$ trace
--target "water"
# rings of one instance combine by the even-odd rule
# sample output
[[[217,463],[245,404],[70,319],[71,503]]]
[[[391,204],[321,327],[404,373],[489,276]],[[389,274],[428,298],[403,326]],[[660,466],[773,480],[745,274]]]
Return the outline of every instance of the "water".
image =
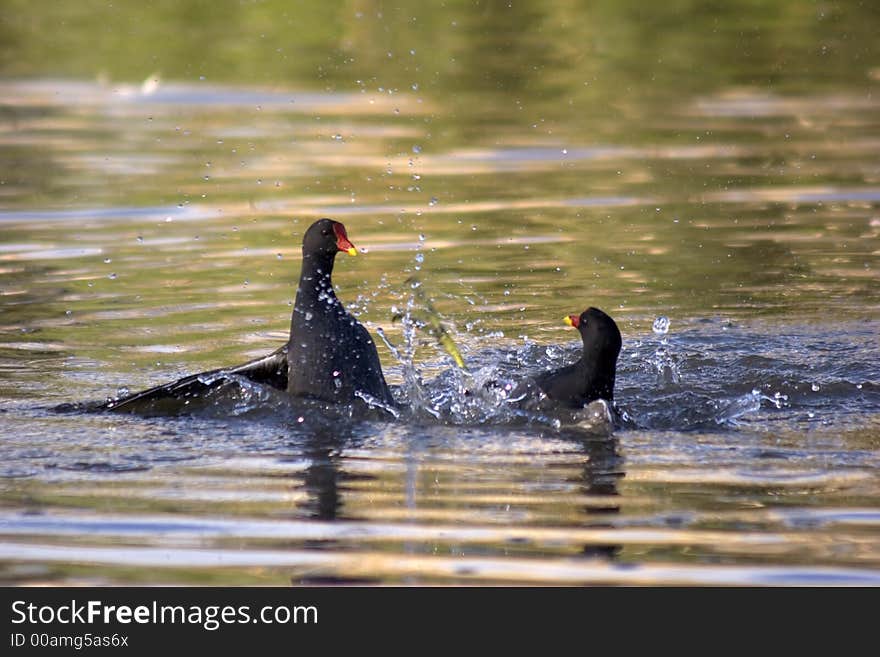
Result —
[[[0,580],[7,584],[179,583],[880,584],[880,277],[880,200],[877,14],[873,7],[744,6],[727,16],[684,6],[673,21],[660,9],[641,9],[638,22],[618,5],[572,16],[561,2],[536,8],[428,9],[353,16],[346,9],[308,10],[291,23],[269,2],[242,15],[265,36],[231,45],[226,18],[208,16],[174,49],[155,55],[152,30],[181,30],[171,10],[146,18],[121,11],[63,33],[72,43],[63,62],[51,51],[52,16],[24,8],[0,59]],[[415,404],[415,412],[361,419],[304,406],[258,386],[241,386],[183,417],[51,412],[54,404],[103,399],[270,352],[286,340],[303,230],[321,215],[343,221],[360,257],[339,256],[334,276],[340,298],[374,334],[389,381]],[[624,418],[611,433],[595,408],[576,415],[515,414],[497,397],[464,395],[486,381],[508,382],[576,360],[580,341],[561,319],[593,305],[614,316],[623,333],[615,400]],[[114,35],[136,18],[129,54],[111,57]],[[459,348],[467,375],[438,342],[438,321]]]

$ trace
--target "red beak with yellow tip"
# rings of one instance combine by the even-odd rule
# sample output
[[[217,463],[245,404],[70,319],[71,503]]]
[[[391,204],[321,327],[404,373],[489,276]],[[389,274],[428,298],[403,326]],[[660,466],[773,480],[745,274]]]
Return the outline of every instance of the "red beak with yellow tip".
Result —
[[[565,316],[564,321],[566,325],[571,326],[578,329],[580,322],[580,317],[577,315],[570,315],[566,317]]]
[[[341,223],[335,222],[333,225],[333,229],[337,239],[337,247],[339,251],[343,251],[352,256],[357,256],[357,250],[347,237],[346,229]]]

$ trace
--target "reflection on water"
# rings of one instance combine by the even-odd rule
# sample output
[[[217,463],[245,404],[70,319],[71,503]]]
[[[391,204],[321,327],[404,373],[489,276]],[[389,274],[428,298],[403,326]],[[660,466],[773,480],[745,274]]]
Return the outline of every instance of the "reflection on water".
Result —
[[[876,470],[880,462],[875,443],[880,396],[876,382],[876,328],[845,327],[846,339],[808,332],[775,338],[760,351],[752,348],[762,335],[713,325],[625,342],[617,396],[638,427],[603,435],[571,425],[462,424],[347,420],[344,414],[300,414],[293,408],[279,413],[278,400],[258,396],[236,401],[235,415],[219,414],[227,405],[203,409],[188,417],[145,418],[111,414],[55,414],[27,399],[15,403],[5,415],[4,512],[0,518],[5,577],[11,581],[142,581],[219,582],[527,582],[584,583],[877,584],[878,524]],[[471,367],[502,374],[568,361],[577,355],[576,343],[473,352]],[[658,379],[652,357],[661,345],[680,358],[681,381]],[[839,359],[834,367],[815,359],[823,374],[803,376],[809,365],[798,361],[799,352]],[[447,385],[442,377],[426,382],[430,390]],[[867,356],[865,361],[840,359],[848,353]],[[740,395],[751,384],[765,391]]]
[[[880,365],[880,277],[880,178],[875,157],[880,139],[876,8],[808,7],[796,2],[709,7],[681,2],[673,22],[665,9],[600,2],[574,13],[566,3],[379,10],[371,4],[306,6],[292,22],[281,2],[248,7],[222,1],[194,30],[181,3],[158,3],[148,19],[122,10],[102,18],[115,29],[50,30],[61,16],[21,2],[0,39],[0,580],[9,583],[367,583],[880,584]],[[181,418],[49,412],[63,402],[98,400],[266,354],[286,340],[302,232],[316,216],[343,220],[364,257],[337,263],[338,295],[371,331],[412,349],[424,413],[398,422],[301,411],[255,388]],[[624,337],[615,399],[628,419],[611,435],[552,418],[512,418],[460,395],[462,376],[430,335],[417,333],[412,344],[393,317],[415,299],[407,280],[415,273],[463,353],[472,381],[516,379],[576,359],[579,344],[560,319],[594,304],[615,316]],[[389,383],[408,386],[412,373],[377,339]],[[155,56],[150,35],[181,29],[191,37]],[[106,56],[121,33],[133,34],[126,55]],[[240,24],[263,33],[261,43],[241,43]],[[67,62],[52,55],[58,38],[71,39]],[[659,315],[669,318],[668,332],[651,330]]]

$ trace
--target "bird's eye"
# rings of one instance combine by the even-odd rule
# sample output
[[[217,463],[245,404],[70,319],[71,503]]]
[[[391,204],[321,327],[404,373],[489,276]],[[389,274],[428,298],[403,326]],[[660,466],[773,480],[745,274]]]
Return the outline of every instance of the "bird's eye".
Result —
[[[323,229],[322,231],[322,235],[327,236],[331,233],[330,232],[328,229]]]

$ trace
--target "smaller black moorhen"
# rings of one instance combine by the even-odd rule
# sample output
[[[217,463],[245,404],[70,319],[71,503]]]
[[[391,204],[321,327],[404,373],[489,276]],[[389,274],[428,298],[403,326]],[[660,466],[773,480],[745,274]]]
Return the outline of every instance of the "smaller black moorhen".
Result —
[[[534,381],[538,388],[549,398],[561,406],[571,408],[581,408],[600,398],[612,403],[615,379],[617,359],[622,345],[621,334],[614,320],[604,312],[591,306],[579,315],[572,315],[565,318],[567,324],[576,328],[580,334],[583,341],[583,350],[581,359],[574,364],[544,373],[535,377]]]

